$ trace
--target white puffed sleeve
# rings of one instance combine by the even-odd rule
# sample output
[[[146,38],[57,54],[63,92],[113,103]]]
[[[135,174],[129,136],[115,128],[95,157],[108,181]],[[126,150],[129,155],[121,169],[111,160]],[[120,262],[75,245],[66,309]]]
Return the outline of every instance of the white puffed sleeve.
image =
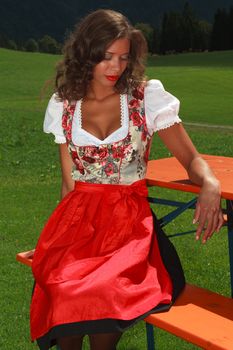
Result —
[[[148,81],[145,90],[144,99],[145,97],[145,112],[147,125],[148,129],[151,134],[156,131],[170,127],[176,123],[182,122],[178,115],[180,103],[178,99],[174,96],[165,90],[162,83],[158,80],[153,79],[153,80]]]
[[[46,110],[45,117],[43,125],[43,131],[46,133],[51,133],[55,136],[55,140],[54,141],[59,144],[66,143],[66,139],[63,133],[62,122],[63,106],[63,102],[61,102],[56,99],[56,94],[53,94],[49,102]]]

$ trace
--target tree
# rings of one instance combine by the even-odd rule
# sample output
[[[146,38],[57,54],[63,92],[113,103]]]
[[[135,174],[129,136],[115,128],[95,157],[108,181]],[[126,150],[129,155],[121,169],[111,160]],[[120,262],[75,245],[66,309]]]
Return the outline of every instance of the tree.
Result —
[[[39,50],[42,52],[56,54],[60,52],[60,48],[59,45],[55,39],[48,35],[44,35],[38,42],[39,46]]]
[[[225,50],[230,49],[230,32],[229,17],[225,9],[218,9],[214,17],[213,29],[211,39],[211,50]]]
[[[39,51],[39,46],[35,39],[31,38],[30,39],[29,38],[25,44],[25,50],[31,52],[35,52]]]
[[[160,51],[164,54],[168,52],[181,52],[182,50],[182,41],[181,43],[182,38],[181,17],[180,13],[172,12],[168,14],[166,12],[163,17],[161,33],[160,42]]]
[[[194,42],[195,34],[197,30],[197,21],[193,12],[192,8],[188,2],[186,2],[183,10],[181,19],[182,35],[182,40],[181,45],[182,51],[189,51],[194,49]]]
[[[203,51],[208,50],[210,47],[210,42],[212,30],[212,25],[208,22],[203,20],[197,22],[193,40],[193,48],[194,50]]]
[[[153,41],[152,48],[152,53],[159,53],[160,51],[160,33],[158,29],[154,29],[153,35],[153,39],[152,43]]]
[[[233,7],[231,7],[229,11],[229,47],[232,51],[233,47]]]
[[[9,39],[7,38],[5,34],[1,33],[0,34],[0,47],[6,47],[7,43]]]
[[[8,39],[8,40],[5,47],[11,50],[17,50],[17,45],[14,40]]]
[[[198,21],[191,7],[188,3],[185,3],[184,8],[182,13],[171,12],[167,14],[165,12],[162,23],[161,36],[161,43],[160,48],[162,53],[171,52],[198,51],[203,50],[207,50],[209,47],[211,29],[212,29],[211,25],[205,21]]]
[[[149,52],[153,53],[154,51],[153,43],[154,35],[154,31],[153,27],[149,24],[140,22],[135,24],[135,28],[139,29],[142,32],[146,39],[148,47]]]

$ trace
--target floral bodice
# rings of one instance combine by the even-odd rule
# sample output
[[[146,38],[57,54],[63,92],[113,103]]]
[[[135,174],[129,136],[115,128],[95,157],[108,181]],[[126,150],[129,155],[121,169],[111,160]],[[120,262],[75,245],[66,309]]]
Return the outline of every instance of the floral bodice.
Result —
[[[76,181],[80,181],[92,183],[113,184],[130,184],[134,182],[145,178],[146,171],[152,137],[147,128],[144,107],[143,91],[133,95],[131,93],[128,97],[129,121],[129,127],[127,136],[121,140],[108,144],[80,146],[76,145],[72,142],[72,123],[76,104],[69,104],[65,100],[64,105],[62,120],[63,131],[66,138],[66,142],[74,164],[72,172],[72,178]]]

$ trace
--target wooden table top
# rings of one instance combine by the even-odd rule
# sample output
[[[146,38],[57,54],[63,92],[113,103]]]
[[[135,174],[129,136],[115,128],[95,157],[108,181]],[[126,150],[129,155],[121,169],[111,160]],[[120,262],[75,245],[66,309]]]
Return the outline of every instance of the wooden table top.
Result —
[[[188,192],[195,193],[199,193],[200,187],[192,183],[188,178],[187,172],[178,161],[176,158],[172,157],[170,158],[166,158],[154,160],[149,161],[148,166],[146,178],[149,186],[151,185],[173,189]],[[216,176],[221,182],[221,194],[222,198],[227,199],[233,200],[233,157],[228,157],[209,155],[204,154],[203,157],[211,167]]]

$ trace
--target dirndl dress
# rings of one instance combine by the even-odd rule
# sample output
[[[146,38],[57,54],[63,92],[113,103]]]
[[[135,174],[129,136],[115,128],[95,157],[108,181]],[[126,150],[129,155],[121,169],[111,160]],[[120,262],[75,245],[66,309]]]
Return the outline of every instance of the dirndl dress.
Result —
[[[48,350],[55,344],[58,337],[86,334],[114,332],[118,331],[122,332],[151,313],[168,310],[184,286],[184,276],[179,259],[174,248],[159,226],[150,208],[147,198],[148,193],[145,178],[146,170],[152,137],[148,131],[145,117],[143,93],[128,95],[129,117],[129,125],[127,137],[119,141],[99,146],[77,146],[72,139],[73,118],[76,105],[64,102],[62,125],[68,148],[74,163],[73,176],[76,187],[63,198],[48,220],[38,240],[33,260],[32,269],[35,280],[30,311],[31,331],[31,340],[36,340],[41,350]]]

